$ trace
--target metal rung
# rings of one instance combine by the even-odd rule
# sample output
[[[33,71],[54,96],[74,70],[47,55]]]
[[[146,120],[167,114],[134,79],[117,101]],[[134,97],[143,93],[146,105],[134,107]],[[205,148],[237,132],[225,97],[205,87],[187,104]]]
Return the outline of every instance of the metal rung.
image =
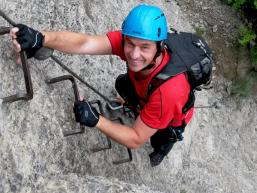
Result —
[[[30,72],[29,67],[29,65],[27,61],[27,57],[25,51],[22,51],[20,54],[24,76],[25,85],[26,89],[26,93],[17,93],[17,94],[2,98],[2,103],[7,103],[14,102],[20,100],[31,100],[33,97],[33,89],[32,85]],[[1,9],[0,11],[0,16],[4,18],[10,25],[14,26],[17,24],[9,18]],[[10,32],[11,28],[12,27],[0,27],[0,35],[8,34]]]
[[[10,34],[8,33],[10,33],[11,27],[6,27],[0,26],[0,35]]]
[[[25,52],[23,50],[20,54],[22,63],[22,68],[23,70],[25,83],[26,93],[18,93],[14,95],[9,96],[2,98],[2,103],[9,103],[14,102],[20,100],[31,100],[33,97],[33,90],[31,78],[29,67],[29,64],[27,62],[27,57]]]
[[[132,161],[132,154],[130,149],[128,148],[127,147],[128,157],[128,158],[123,159],[115,161],[113,161],[113,164],[117,165],[120,164]],[[106,136],[107,142],[107,146],[105,146],[97,148],[91,149],[92,152],[97,152],[105,150],[110,149],[112,148],[111,141],[109,138],[109,137]],[[104,116],[103,106],[99,100],[95,100],[95,101],[88,102],[91,104],[97,104],[99,108],[100,113]],[[123,118],[117,117],[110,120],[112,121],[116,121],[120,123],[120,124],[124,124],[123,120],[121,119]]]
[[[123,159],[115,161],[113,161],[113,164],[116,165],[124,163],[131,162],[132,160],[132,154],[131,149],[127,148],[128,156],[128,158]],[[125,124],[124,123],[121,117],[117,117],[111,120],[112,121],[117,121],[121,124]]]
[[[45,80],[45,81],[47,84],[51,84],[67,80],[71,81],[74,94],[75,98],[75,101],[79,101],[79,94],[77,85],[75,80],[73,76],[69,75],[64,75],[62,76],[61,76]],[[85,132],[85,128],[84,126],[80,124],[80,128],[78,129],[76,129],[68,131],[63,131],[63,135],[66,137],[71,135],[80,134],[81,134]]]
[[[112,148],[111,141],[106,135],[107,145],[108,146],[104,146],[91,149],[91,151],[95,153],[96,152],[102,151],[105,150],[110,149]],[[92,105],[96,104],[98,107],[101,115],[105,116],[104,109],[103,111],[103,106],[100,100],[96,100],[88,102]]]

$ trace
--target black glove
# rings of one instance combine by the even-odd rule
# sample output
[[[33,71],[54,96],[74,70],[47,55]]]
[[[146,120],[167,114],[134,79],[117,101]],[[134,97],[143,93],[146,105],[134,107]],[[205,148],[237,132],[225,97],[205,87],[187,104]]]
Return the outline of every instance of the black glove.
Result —
[[[81,123],[83,125],[90,127],[95,127],[99,120],[99,114],[94,107],[91,106],[87,101],[83,100],[84,101],[78,101],[74,103],[74,105],[73,110],[75,115],[76,121],[77,122]]]
[[[37,50],[39,50],[43,45],[44,38],[43,34],[23,24],[18,24],[14,27],[18,27],[19,29],[19,30],[16,34],[18,43],[21,45],[21,49],[22,51],[26,51],[27,57],[28,58],[30,58],[34,56]]]

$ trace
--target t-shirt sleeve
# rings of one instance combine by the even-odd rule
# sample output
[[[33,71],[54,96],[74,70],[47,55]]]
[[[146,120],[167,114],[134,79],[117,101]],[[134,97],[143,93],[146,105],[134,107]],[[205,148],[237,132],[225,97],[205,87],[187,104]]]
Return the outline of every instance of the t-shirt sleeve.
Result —
[[[113,54],[118,56],[123,60],[125,61],[126,60],[123,49],[122,44],[122,36],[121,31],[112,31],[107,33],[107,37],[109,38],[112,48],[112,52]]]
[[[152,128],[159,129],[165,129],[169,125],[175,126],[179,126],[183,124],[183,122],[186,117],[186,115],[182,113],[182,109],[187,100],[190,88],[187,82],[184,77],[180,76],[175,78],[174,80],[170,79],[170,80],[166,82],[154,91],[150,97],[148,103],[144,107],[140,113],[140,117],[145,124]]]

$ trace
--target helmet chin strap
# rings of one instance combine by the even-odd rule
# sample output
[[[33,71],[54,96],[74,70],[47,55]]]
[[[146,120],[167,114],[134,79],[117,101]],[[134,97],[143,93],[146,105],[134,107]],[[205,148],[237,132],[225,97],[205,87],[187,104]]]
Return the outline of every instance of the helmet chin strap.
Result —
[[[155,65],[157,63],[153,60],[151,63],[139,71],[141,72],[152,69]]]

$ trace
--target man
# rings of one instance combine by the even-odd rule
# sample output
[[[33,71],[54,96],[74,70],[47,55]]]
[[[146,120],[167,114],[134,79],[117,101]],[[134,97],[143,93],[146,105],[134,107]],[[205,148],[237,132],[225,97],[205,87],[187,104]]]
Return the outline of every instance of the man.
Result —
[[[110,32],[104,35],[89,35],[70,32],[40,32],[21,24],[11,30],[11,35],[13,39],[13,43],[17,52],[24,50],[27,52],[28,57],[32,57],[38,49],[43,46],[58,50],[67,53],[76,54],[99,55],[115,54],[127,62],[128,72],[127,74],[119,76],[116,81],[116,89],[125,102],[125,104],[139,114],[136,119],[132,127],[115,123],[102,116],[86,101],[80,101],[74,105],[74,111],[77,121],[89,127],[96,127],[108,136],[119,143],[129,148],[138,148],[150,138],[154,150],[150,155],[151,166],[158,166],[171,149],[176,141],[183,139],[182,134],[186,125],[192,117],[193,113],[193,107],[187,113],[182,113],[182,109],[188,99],[190,87],[185,74],[180,74],[170,79],[154,89],[149,95],[149,85],[152,81],[153,77],[164,67],[172,56],[167,50],[163,42],[167,37],[167,25],[164,13],[157,7],[144,4],[141,4],[132,9],[124,21],[122,27],[122,31],[116,31]]]

